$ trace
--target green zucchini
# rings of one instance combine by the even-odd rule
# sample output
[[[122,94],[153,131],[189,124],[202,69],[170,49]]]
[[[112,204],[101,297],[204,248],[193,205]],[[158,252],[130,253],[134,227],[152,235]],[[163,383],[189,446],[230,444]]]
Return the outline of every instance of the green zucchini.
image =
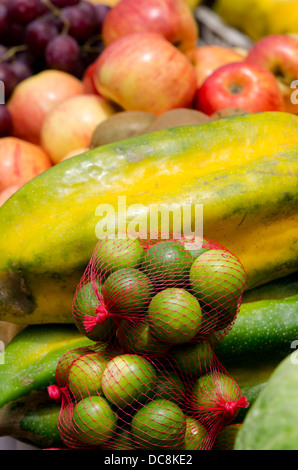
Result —
[[[242,302],[245,303],[252,302],[260,300],[266,300],[281,299],[292,296],[298,294],[298,270],[292,274],[275,280],[247,291],[244,291],[242,298]]]
[[[229,365],[241,364],[242,361],[252,357],[257,358],[263,356],[269,358],[271,354],[278,355],[282,358],[289,354],[293,346],[292,342],[298,339],[298,295],[294,295],[283,299],[262,300],[248,303],[242,303],[234,324],[230,331],[221,342],[216,345],[214,349],[217,356],[224,364]]]
[[[267,383],[252,406],[249,410],[237,435],[234,450],[298,450],[298,428],[297,424],[298,418],[298,373],[297,358],[290,354],[288,354],[274,371],[270,377]]]
[[[5,405],[36,390],[46,389],[48,385],[56,383],[56,367],[59,360],[64,353],[71,349],[90,345],[95,343],[78,332],[74,325],[31,325],[26,327],[12,339],[5,349],[3,362],[0,366],[0,409]]]
[[[9,402],[0,409],[0,436],[9,436],[29,445],[38,448],[63,447],[63,443],[58,428],[58,421],[61,405],[50,400],[46,391],[32,391],[29,395],[25,395],[14,401]]]

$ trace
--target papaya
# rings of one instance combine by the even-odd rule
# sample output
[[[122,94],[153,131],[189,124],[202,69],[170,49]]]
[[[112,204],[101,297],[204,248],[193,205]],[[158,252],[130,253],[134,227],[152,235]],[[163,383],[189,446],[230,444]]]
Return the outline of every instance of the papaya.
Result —
[[[220,243],[239,257],[246,271],[248,290],[296,271],[298,263],[297,236],[298,205],[297,168],[298,145],[297,141],[298,117],[287,113],[262,113],[233,116],[201,125],[177,127],[154,132],[102,146],[61,162],[32,180],[17,191],[0,209],[0,320],[19,324],[72,323],[72,302],[75,291],[101,233],[99,227],[104,226],[104,213],[112,214],[116,232],[146,225],[153,205],[160,207],[166,206],[171,214],[187,204],[193,210],[189,216],[183,211],[183,220],[194,226],[196,222],[195,209],[198,204],[203,208],[204,237]],[[119,207],[119,195],[126,202]]]

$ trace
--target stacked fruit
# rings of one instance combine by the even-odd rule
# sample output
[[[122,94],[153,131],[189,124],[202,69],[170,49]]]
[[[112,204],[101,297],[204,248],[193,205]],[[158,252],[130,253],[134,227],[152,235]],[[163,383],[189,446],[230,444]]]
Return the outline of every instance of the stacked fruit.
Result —
[[[246,407],[247,403],[235,381],[218,361],[213,351],[213,345],[218,343],[232,326],[238,310],[245,285],[245,271],[237,258],[218,244],[205,240],[202,246],[185,244],[186,239],[142,241],[138,237],[105,238],[97,244],[76,292],[73,303],[74,322],[81,333],[93,340],[95,344],[69,351],[59,361],[56,372],[57,384],[49,387],[50,397],[62,401],[59,425],[62,440],[69,447],[94,446],[107,446],[114,449],[124,448],[158,449],[210,449],[219,432],[232,422],[241,407]]]

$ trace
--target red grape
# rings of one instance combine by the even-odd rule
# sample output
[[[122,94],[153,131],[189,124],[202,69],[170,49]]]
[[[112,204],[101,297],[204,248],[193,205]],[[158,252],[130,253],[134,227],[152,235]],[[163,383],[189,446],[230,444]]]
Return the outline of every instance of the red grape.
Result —
[[[27,26],[26,31],[26,43],[31,51],[36,54],[40,57],[43,57],[45,52],[46,47],[50,40],[57,36],[59,32],[57,27],[53,24],[49,23],[49,22],[37,19],[32,22]]]
[[[4,62],[0,62],[0,80],[4,85],[5,99],[9,98],[14,89],[17,84],[17,78],[14,72],[8,63]],[[2,99],[2,95],[0,98]]]
[[[8,109],[5,104],[0,104],[0,137],[6,137],[11,135],[12,131],[13,123],[11,115]]]
[[[16,22],[21,24],[25,24],[31,21],[36,18],[39,14],[40,10],[40,5],[39,0],[11,0],[9,3],[9,17],[11,21]]]
[[[0,45],[0,58],[5,54],[6,54],[8,50],[7,47],[1,44]]]
[[[6,6],[2,4],[0,4],[0,35],[2,36],[7,32],[8,28],[8,10]]]
[[[48,67],[66,72],[71,74],[76,72],[78,66],[80,53],[80,49],[76,39],[68,35],[61,35],[57,36],[49,42],[46,48],[45,55],[46,62]]]
[[[13,60],[15,61],[10,62],[10,66],[13,71],[14,72],[17,79],[17,83],[19,83],[25,79],[30,77],[33,73],[29,66],[27,65],[23,62],[17,60]]]
[[[24,43],[25,33],[25,31],[24,26],[19,23],[14,22],[10,22],[8,30],[4,36],[3,35],[2,41],[5,45],[10,46],[14,46],[19,45]]]
[[[97,28],[99,28],[101,30],[103,23],[107,15],[111,8],[107,5],[101,4],[96,4],[95,6],[94,4],[96,14],[96,18]]]
[[[51,0],[51,3],[55,6],[59,8],[63,8],[68,6],[72,6],[78,4],[80,0]]]
[[[69,22],[70,28],[69,26],[68,34],[73,37],[80,41],[87,40],[92,34],[94,30],[95,26],[95,17],[88,12],[86,8],[76,6],[65,7],[61,12],[61,19]]]

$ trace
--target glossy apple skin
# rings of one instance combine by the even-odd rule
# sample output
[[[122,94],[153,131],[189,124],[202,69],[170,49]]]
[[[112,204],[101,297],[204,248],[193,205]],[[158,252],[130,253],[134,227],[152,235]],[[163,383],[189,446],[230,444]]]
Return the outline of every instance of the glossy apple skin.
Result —
[[[228,108],[236,108],[245,110],[249,112],[280,111],[284,111],[284,105],[282,96],[275,78],[267,69],[254,65],[243,62],[237,62],[222,66],[206,79],[198,91],[196,99],[196,108],[210,116],[217,111]]]
[[[84,87],[81,81],[71,75],[60,71],[52,70],[45,70],[19,83],[15,89],[8,103],[8,108],[11,113],[13,121],[13,135],[20,138],[40,146],[40,134],[43,121],[46,115],[58,104],[68,98],[84,93]]]
[[[36,176],[40,174],[52,166],[52,163],[46,153],[38,146],[18,138],[11,137],[0,138],[0,192],[6,190],[10,187],[20,187]]]
[[[84,148],[89,147],[90,141],[93,133],[98,124],[114,113],[115,109],[102,97],[90,94],[76,96],[64,101],[55,107],[46,117],[43,124],[41,134],[41,146],[55,164],[57,163],[70,152],[79,148]]]
[[[102,33],[103,40],[106,45],[110,44],[117,39],[131,33],[140,32],[152,32],[160,34],[184,52],[194,47],[198,40],[198,25],[191,10],[184,0],[123,0],[109,11],[103,24]]]
[[[291,102],[291,95],[293,91],[291,84],[294,80],[298,80],[298,39],[287,35],[276,35],[269,35],[258,41],[253,45],[248,54],[246,60],[249,63],[258,65],[266,68],[273,74],[274,74],[278,82],[284,99],[285,109],[288,112],[298,114],[298,105]]]
[[[89,65],[85,71],[82,79],[85,93],[88,94],[94,94],[99,95],[94,83],[94,72],[96,64],[96,61]]]
[[[97,61],[94,76],[94,80],[96,88],[100,94],[116,103],[125,110],[135,110],[151,112],[155,115],[159,115],[168,110],[180,107],[189,107],[192,103],[197,87],[195,70],[185,55],[159,34],[151,33],[135,33],[118,39],[105,48]]]
[[[199,46],[187,51],[186,55],[190,60],[196,70],[197,82],[199,88],[209,75],[211,75],[214,71],[220,67],[229,63],[238,62],[242,62],[245,57],[231,48],[222,46],[212,45],[205,45],[203,46]]]

